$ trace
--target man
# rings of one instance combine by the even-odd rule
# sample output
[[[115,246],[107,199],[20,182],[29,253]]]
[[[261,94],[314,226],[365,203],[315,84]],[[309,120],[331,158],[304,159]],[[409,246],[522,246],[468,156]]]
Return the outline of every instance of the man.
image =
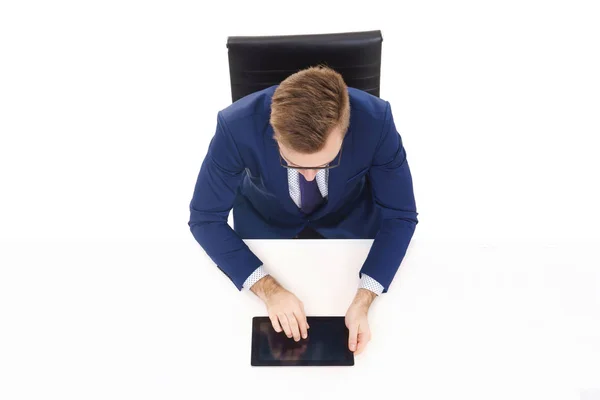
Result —
[[[404,256],[418,221],[410,171],[401,139],[395,127],[389,103],[365,92],[347,87],[341,75],[332,69],[319,66],[299,71],[276,85],[244,97],[218,113],[216,131],[202,165],[191,202],[189,226],[194,237],[212,259],[239,289],[248,288],[264,301],[274,329],[297,341],[307,337],[309,329],[302,302],[267,273],[261,262],[243,242],[241,238],[274,238],[319,237],[340,239],[374,238],[374,242],[360,273],[359,289],[347,312],[345,320],[350,333],[348,348],[359,355],[370,339],[368,309],[376,296],[386,292]],[[227,217],[233,207],[234,230],[227,224]]]

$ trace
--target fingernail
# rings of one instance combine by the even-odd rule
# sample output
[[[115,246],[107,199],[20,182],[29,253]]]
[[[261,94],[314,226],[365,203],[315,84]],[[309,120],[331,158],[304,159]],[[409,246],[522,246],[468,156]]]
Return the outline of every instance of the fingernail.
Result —
[[[350,350],[353,351],[355,351],[355,345],[353,344],[350,345]]]
[[[306,333],[304,336],[303,334],[303,338],[306,339],[307,337]]]

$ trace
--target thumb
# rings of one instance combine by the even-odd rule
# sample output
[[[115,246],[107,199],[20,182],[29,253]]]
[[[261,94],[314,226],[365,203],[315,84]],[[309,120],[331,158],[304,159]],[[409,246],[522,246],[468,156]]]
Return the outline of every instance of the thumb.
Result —
[[[353,352],[356,350],[357,345],[358,329],[358,325],[356,324],[352,324],[349,328],[349,343],[348,341],[349,350]]]

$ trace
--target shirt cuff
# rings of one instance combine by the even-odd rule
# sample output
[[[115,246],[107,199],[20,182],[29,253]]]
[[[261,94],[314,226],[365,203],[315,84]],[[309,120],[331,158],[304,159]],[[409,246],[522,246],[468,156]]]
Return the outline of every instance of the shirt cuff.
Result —
[[[257,282],[264,277],[268,275],[269,275],[265,270],[262,265],[261,265],[248,277],[242,285],[244,289],[248,290]]]
[[[383,292],[383,287],[379,282],[367,275],[363,273],[361,276],[359,288],[363,288],[371,291],[377,295],[381,295]]]

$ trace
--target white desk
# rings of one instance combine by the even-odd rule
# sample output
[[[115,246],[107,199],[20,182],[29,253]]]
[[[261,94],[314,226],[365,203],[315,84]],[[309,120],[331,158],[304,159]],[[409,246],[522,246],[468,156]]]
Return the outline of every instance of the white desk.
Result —
[[[389,292],[375,301],[370,316],[373,338],[365,353],[357,358],[355,367],[254,368],[250,366],[251,317],[266,314],[263,304],[249,292],[239,293],[193,240],[183,243],[0,243],[0,399],[219,399],[225,392],[237,398],[264,399],[375,398],[383,396],[396,399],[579,399],[580,391],[600,395],[600,260],[597,243],[561,245],[503,243],[487,246],[465,243],[428,243],[415,240]],[[357,287],[358,271],[370,247],[370,241],[251,241],[247,242],[274,275],[301,298],[309,315],[343,315]]]

